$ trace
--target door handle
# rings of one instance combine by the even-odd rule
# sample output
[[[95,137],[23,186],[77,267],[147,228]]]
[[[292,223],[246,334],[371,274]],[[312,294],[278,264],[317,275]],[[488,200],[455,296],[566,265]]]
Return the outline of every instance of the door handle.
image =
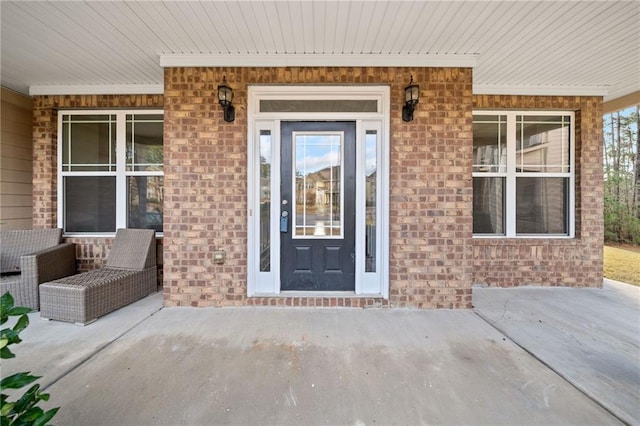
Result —
[[[287,233],[288,231],[288,218],[289,214],[286,210],[281,212],[280,223],[280,232],[283,233]]]

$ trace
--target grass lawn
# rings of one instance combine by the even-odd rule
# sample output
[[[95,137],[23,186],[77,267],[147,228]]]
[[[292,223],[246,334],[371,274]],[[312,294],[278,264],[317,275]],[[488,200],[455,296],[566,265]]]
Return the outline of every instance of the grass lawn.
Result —
[[[629,246],[618,245],[614,246],[604,246],[604,276],[610,279],[624,282],[640,286],[640,246]]]

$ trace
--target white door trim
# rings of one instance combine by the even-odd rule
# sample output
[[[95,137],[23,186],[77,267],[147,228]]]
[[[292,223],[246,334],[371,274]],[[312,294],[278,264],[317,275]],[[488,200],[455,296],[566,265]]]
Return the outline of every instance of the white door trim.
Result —
[[[345,86],[325,85],[303,86],[262,86],[254,85],[248,87],[248,103],[247,107],[248,125],[248,193],[247,215],[248,219],[247,290],[249,297],[270,296],[280,295],[280,246],[279,227],[280,205],[280,121],[352,121],[356,123],[356,203],[356,289],[353,295],[357,297],[389,297],[388,247],[389,241],[389,153],[390,93],[389,86]],[[367,132],[374,132],[377,137],[376,154],[376,257],[375,272],[365,272],[365,173],[366,169],[364,144]],[[260,100],[346,100],[376,100],[378,108],[376,112],[260,112]],[[270,267],[268,271],[261,271],[260,224],[261,179],[260,138],[261,131],[270,133],[270,228]]]

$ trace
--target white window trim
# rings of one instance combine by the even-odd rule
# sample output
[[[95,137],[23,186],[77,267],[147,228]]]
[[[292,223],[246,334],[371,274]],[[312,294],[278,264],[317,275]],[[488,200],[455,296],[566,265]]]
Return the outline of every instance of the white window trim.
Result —
[[[116,176],[116,222],[114,231],[106,233],[102,232],[64,232],[64,237],[111,237],[115,235],[117,229],[127,227],[126,206],[127,202],[126,195],[126,177],[131,176],[164,176],[164,171],[126,171],[126,115],[142,115],[147,114],[164,115],[164,110],[160,109],[105,110],[99,109],[84,109],[82,110],[59,110],[58,115],[57,156],[57,223],[60,228],[65,229],[64,210],[65,201],[64,196],[64,177],[69,176],[81,177],[86,176]],[[63,118],[67,115],[116,115],[116,172],[63,171]],[[163,233],[157,233],[157,237],[161,237]]]
[[[575,148],[576,144],[575,133],[575,111],[505,110],[474,110],[472,115],[501,115],[507,118],[507,140],[506,144],[507,152],[507,162],[506,173],[495,173],[473,172],[471,177],[504,177],[506,186],[505,193],[505,234],[473,234],[473,238],[482,239],[503,239],[507,238],[524,239],[570,239],[575,238]],[[538,172],[516,173],[516,119],[517,115],[532,116],[550,116],[567,115],[571,117],[569,141],[569,165],[570,171],[565,173],[542,173]],[[568,234],[516,234],[516,177],[556,177],[569,178]]]
[[[247,293],[249,297],[274,296],[280,295],[280,242],[279,221],[274,219],[280,217],[280,202],[271,202],[271,248],[272,258],[270,272],[259,271],[260,255],[259,251],[260,195],[259,135],[261,130],[269,130],[272,136],[271,187],[272,200],[280,200],[280,125],[282,120],[318,121],[329,120],[346,120],[356,122],[356,139],[363,142],[357,144],[356,185],[356,203],[365,203],[364,191],[365,187],[363,145],[367,130],[375,130],[379,136],[377,174],[377,199],[378,211],[376,272],[365,272],[365,261],[356,256],[356,292],[346,292],[357,297],[389,297],[389,156],[390,86],[330,86],[326,85],[308,86],[255,86],[248,87],[248,212],[248,274]],[[335,100],[374,99],[378,101],[378,111],[374,113],[360,112],[339,113],[317,112],[259,112],[260,99],[302,99]],[[356,254],[362,253],[364,249],[365,215],[364,208],[356,211]],[[313,296],[331,296],[330,292],[322,292]]]

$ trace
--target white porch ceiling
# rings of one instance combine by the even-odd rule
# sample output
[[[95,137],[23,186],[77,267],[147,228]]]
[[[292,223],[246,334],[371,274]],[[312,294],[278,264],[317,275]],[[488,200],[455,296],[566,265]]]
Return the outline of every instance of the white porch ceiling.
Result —
[[[606,94],[605,99],[612,99],[640,90],[640,1],[436,1],[370,0],[308,1],[268,0],[238,1],[9,1],[0,2],[1,28],[1,85],[22,93],[97,93],[161,91],[163,80],[162,65],[189,64],[282,64],[338,65],[342,64],[419,66],[426,63],[444,63],[448,60],[474,65],[474,93],[552,94]]]

